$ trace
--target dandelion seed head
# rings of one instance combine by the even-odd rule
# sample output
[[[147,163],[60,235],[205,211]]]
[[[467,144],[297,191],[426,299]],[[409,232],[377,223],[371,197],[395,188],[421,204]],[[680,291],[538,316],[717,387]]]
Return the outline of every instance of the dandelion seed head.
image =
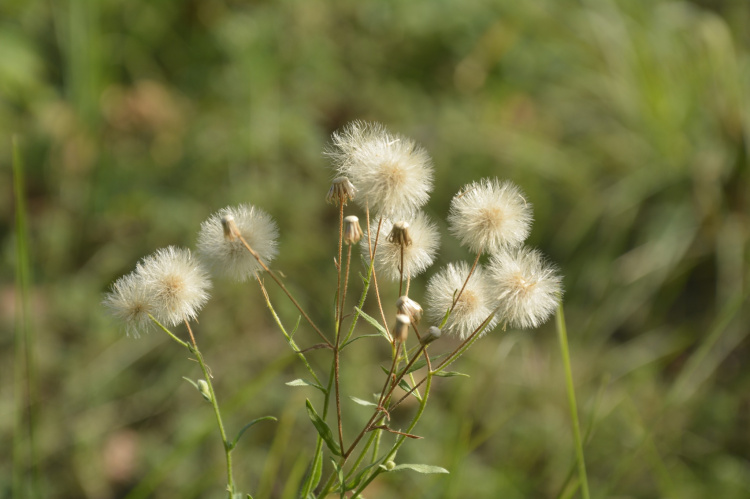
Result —
[[[443,329],[449,333],[465,339],[479,327],[492,313],[494,309],[492,295],[489,290],[483,267],[477,266],[468,281]],[[463,287],[471,268],[466,262],[450,263],[432,277],[428,283],[426,293],[428,308],[427,315],[431,322],[440,323],[448,310],[452,307],[455,298]],[[498,322],[494,317],[485,327],[482,334],[492,330]]]
[[[492,291],[498,302],[498,317],[512,327],[521,328],[534,328],[546,322],[558,306],[562,289],[561,279],[555,266],[547,262],[539,251],[523,247],[498,253],[492,256],[489,268],[489,275]]]
[[[430,221],[424,213],[420,212],[408,220],[409,234],[411,242],[408,246],[402,246],[398,239],[389,240],[388,236],[392,231],[394,222],[384,217],[380,230],[375,257],[377,271],[392,281],[398,281],[401,275],[400,271],[402,248],[403,248],[404,270],[403,275],[405,279],[414,277],[425,271],[433,262],[439,246],[439,233],[436,226]],[[379,222],[373,220],[369,230],[374,245]],[[361,243],[361,250],[365,257],[369,255],[368,237],[363,237]]]
[[[190,320],[194,319],[209,297],[208,291],[211,286],[208,274],[192,256],[189,250],[170,246],[158,250],[137,264],[136,272],[143,281],[155,318],[167,326],[175,326],[185,320]]]
[[[332,158],[338,174],[349,178],[360,194],[356,200],[362,207],[368,206],[379,217],[399,218],[407,216],[419,210],[427,201],[432,188],[433,174],[432,162],[427,152],[413,141],[405,137],[390,134],[381,124],[356,121],[349,124],[342,130],[332,135],[333,147],[327,151],[327,155]]]
[[[262,270],[262,266],[243,244],[239,237],[225,237],[226,220],[233,220],[233,230],[237,230],[267,266],[277,256],[277,246],[278,230],[275,223],[267,213],[253,206],[244,204],[234,207],[227,207],[214,214],[201,224],[197,245],[200,258],[216,273],[242,282],[254,277],[255,273]]]
[[[106,294],[103,303],[115,317],[122,322],[128,336],[138,337],[141,332],[148,332],[156,327],[149,316],[153,309],[150,300],[149,292],[142,277],[134,272],[121,277],[113,284],[110,292]]]
[[[529,235],[532,219],[531,205],[527,202],[520,188],[508,181],[501,182],[496,179],[482,179],[481,181],[471,183],[452,199],[448,220],[451,233],[455,235],[461,243],[475,253],[494,253],[504,248],[516,247],[523,243]]]

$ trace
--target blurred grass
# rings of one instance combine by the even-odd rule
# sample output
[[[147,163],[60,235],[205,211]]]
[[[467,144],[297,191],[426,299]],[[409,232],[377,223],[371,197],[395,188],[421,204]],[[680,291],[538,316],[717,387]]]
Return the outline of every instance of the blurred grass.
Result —
[[[19,134],[25,168],[32,278],[29,299],[36,338],[38,463],[44,496],[59,497],[217,497],[222,476],[220,448],[208,429],[212,416],[182,377],[197,369],[157,334],[131,341],[100,310],[101,293],[143,255],[167,244],[193,245],[199,222],[228,203],[251,202],[270,212],[283,230],[277,267],[315,320],[329,327],[336,212],[322,203],[330,174],[321,152],[331,132],[352,119],[377,120],[425,145],[435,159],[436,185],[428,210],[443,226],[450,198],[464,182],[491,175],[515,180],[534,203],[536,221],[531,240],[560,264],[566,277],[565,305],[582,428],[591,428],[585,449],[592,497],[742,498],[750,495],[750,387],[747,295],[750,227],[748,137],[750,6],[742,0],[681,2],[645,0],[433,1],[205,1],[167,2],[5,0],[0,13],[0,163],[11,165],[11,134]],[[473,378],[438,380],[431,407],[417,429],[429,438],[404,447],[398,460],[441,465],[452,471],[444,477],[391,474],[375,482],[368,497],[557,497],[575,458],[553,326],[535,332],[498,331],[461,359],[460,368]],[[265,413],[285,417],[276,427],[251,432],[235,453],[240,486],[277,498],[290,489],[284,478],[301,466],[297,455],[279,453],[274,431],[293,442],[309,439],[307,423],[290,405],[302,393],[282,384],[303,374],[286,350],[255,287],[219,282],[196,330],[233,429]],[[2,167],[0,205],[2,366],[13,366],[17,294],[13,281],[17,266],[11,169]],[[358,341],[343,367],[345,387],[363,395],[372,390],[367,375],[383,354]],[[11,449],[17,413],[10,373],[0,382],[0,448]],[[446,235],[439,263],[471,257]],[[294,310],[276,294],[276,307],[288,326],[297,319]],[[0,474],[0,497],[11,497],[12,477]],[[361,407],[344,405],[344,411],[364,419]],[[414,296],[419,296],[425,282],[414,282]],[[272,484],[262,470],[279,472]],[[0,468],[12,469],[6,452]]]

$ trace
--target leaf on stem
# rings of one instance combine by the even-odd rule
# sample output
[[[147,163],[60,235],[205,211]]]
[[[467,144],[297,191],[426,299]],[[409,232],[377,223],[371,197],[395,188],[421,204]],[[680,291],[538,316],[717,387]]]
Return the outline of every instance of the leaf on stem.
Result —
[[[374,467],[379,465],[385,457],[384,456],[364,468],[355,476],[353,480],[346,484],[345,490],[352,490],[358,487],[362,481],[367,472]]]
[[[325,388],[318,384],[314,382],[303,379],[299,378],[301,379],[297,379],[284,383],[288,386],[296,387],[307,386],[311,386],[318,389],[325,394],[326,392]]]
[[[313,496],[312,492],[318,485],[322,477],[322,469],[323,465],[322,452],[318,452],[318,448],[316,445],[316,454],[311,465],[309,472],[301,488],[300,497],[309,498],[307,497]]]
[[[467,374],[454,371],[438,371],[434,373],[434,375],[440,377],[457,377],[455,376],[464,377],[471,377]]]
[[[385,338],[386,338],[390,343],[391,339],[384,327],[378,321],[361,310],[359,307],[355,307],[355,309],[360,315],[363,318],[374,327],[375,327],[378,332]]]
[[[446,474],[450,472],[444,468],[436,466],[421,464],[400,464],[391,469],[390,471],[397,471],[406,469],[414,471],[425,474],[433,474],[442,473]]]
[[[248,423],[244,426],[242,428],[237,435],[233,441],[229,446],[229,451],[235,448],[239,440],[246,430],[257,423],[261,421],[268,420],[277,421],[277,418],[270,416],[266,416],[264,417],[258,418]]]
[[[189,382],[189,383],[195,387],[195,389],[199,391],[200,393],[200,389],[197,383],[189,378],[188,378],[184,376],[182,378]]]
[[[375,407],[379,407],[376,403],[367,401],[350,395],[350,399],[356,403],[363,406]]]
[[[340,488],[344,488],[344,477],[343,470],[333,458],[330,459],[332,463],[338,479]]]
[[[314,409],[310,401],[306,399],[306,405],[308,414],[318,433],[332,453],[337,456],[341,456],[342,452],[338,444],[334,438],[331,430],[324,420],[320,418],[320,417]]]
[[[366,335],[361,335],[351,339],[342,345],[341,344],[340,350],[342,350],[347,346],[357,340],[370,337],[380,337],[383,335],[381,334],[364,334]]]
[[[297,322],[296,322],[295,326],[289,335],[289,340],[290,342],[293,338],[299,327],[299,326],[302,316],[298,316]]]

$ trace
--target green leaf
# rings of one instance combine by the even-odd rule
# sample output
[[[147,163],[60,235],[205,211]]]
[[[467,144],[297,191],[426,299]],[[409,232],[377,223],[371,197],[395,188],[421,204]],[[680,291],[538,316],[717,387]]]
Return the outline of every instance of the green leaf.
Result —
[[[309,416],[318,433],[333,454],[337,456],[341,456],[341,450],[338,444],[335,440],[332,432],[329,426],[322,420],[314,409],[310,401],[306,399],[306,405]]]
[[[234,449],[244,432],[252,426],[261,421],[268,420],[277,421],[277,418],[270,416],[266,416],[264,417],[258,418],[248,423],[244,426],[242,428],[237,435],[229,447],[230,450]]]
[[[399,382],[399,387],[406,392],[409,392],[412,388],[405,379],[402,378]],[[411,393],[416,393],[416,390],[413,392]]]
[[[406,374],[414,372],[426,366],[426,361],[423,357],[419,360],[415,361],[409,369]],[[435,361],[447,355],[446,353],[437,355],[431,357],[431,361]]]
[[[289,340],[290,342],[293,338],[298,329],[300,322],[300,321],[302,317],[300,316],[299,315],[296,323],[295,326],[292,331],[289,335]]]
[[[385,455],[371,464],[364,468],[356,475],[352,481],[345,485],[345,489],[348,491],[357,488],[368,471],[372,468],[379,465],[385,457]]]
[[[322,469],[323,465],[322,452],[316,452],[316,454],[310,468],[309,474],[303,484],[301,490],[300,497],[311,498],[316,499],[312,492],[318,485],[322,477]]]
[[[377,404],[372,402],[367,401],[353,396],[348,397],[356,403],[363,406],[377,407]]]
[[[189,383],[195,387],[195,389],[199,391],[200,393],[200,389],[197,383],[189,378],[183,376],[182,378],[189,382]]]
[[[421,464],[401,464],[394,467],[391,471],[397,471],[405,469],[413,470],[414,471],[425,474],[449,473],[449,471],[441,467],[429,465]]]
[[[332,458],[331,457],[331,461],[333,465],[335,471],[341,488],[345,487],[344,486],[344,478],[343,471],[336,461]]]
[[[357,340],[370,337],[380,337],[383,335],[381,334],[364,334],[366,335],[361,335],[351,339],[342,345],[341,344],[340,350],[342,350],[347,346]]]
[[[326,390],[320,385],[316,383],[303,379],[294,379],[296,380],[284,383],[288,386],[298,387],[303,386],[311,386],[317,388],[325,394]]]
[[[458,376],[463,377],[471,377],[467,374],[453,371],[441,371],[434,373],[435,376],[444,377],[454,377]]]
[[[391,339],[384,327],[375,319],[364,312],[359,308],[355,306],[355,310],[368,322],[377,329],[380,334],[390,342]]]

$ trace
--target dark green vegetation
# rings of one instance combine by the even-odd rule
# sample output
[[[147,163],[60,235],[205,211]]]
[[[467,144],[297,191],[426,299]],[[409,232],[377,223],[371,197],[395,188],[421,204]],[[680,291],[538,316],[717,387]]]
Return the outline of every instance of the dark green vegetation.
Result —
[[[464,183],[487,175],[515,180],[533,201],[536,220],[530,241],[559,263],[565,276],[567,318],[592,497],[744,498],[750,496],[750,6],[743,0],[669,2],[652,0],[263,1],[4,0],[0,5],[0,449],[13,449],[21,463],[29,461],[28,426],[33,428],[36,466],[10,475],[13,452],[1,452],[0,498],[36,477],[41,497],[222,497],[223,458],[210,409],[182,377],[200,375],[164,334],[125,339],[100,306],[101,294],[136,261],[162,245],[193,246],[200,221],[219,208],[241,202],[256,204],[274,216],[281,228],[280,255],[274,266],[319,323],[331,325],[336,209],[324,204],[330,173],[321,152],[333,130],[358,117],[414,138],[431,152],[436,167],[436,188],[427,212],[443,220],[451,197]],[[397,462],[421,462],[449,468],[450,476],[400,472],[379,477],[367,497],[558,497],[574,493],[574,454],[554,323],[532,332],[494,331],[454,366],[472,378],[437,379],[427,412],[415,431],[426,438],[405,447]],[[315,443],[304,404],[308,389],[283,384],[304,374],[274,327],[256,286],[216,281],[212,298],[195,328],[233,435],[245,422],[270,413],[280,418],[249,430],[234,452],[238,485],[258,497],[291,497]],[[11,134],[16,134],[25,168],[33,364],[25,371],[23,348],[14,348],[14,326],[21,318],[13,284],[18,261],[12,174]],[[389,353],[368,350],[363,340],[343,363],[341,382],[364,397],[376,389],[368,378]],[[446,233],[439,263],[471,258]],[[292,327],[298,316],[268,282],[282,318]],[[17,403],[29,386],[33,412],[16,423]],[[352,402],[342,409],[354,417],[366,411]],[[412,296],[419,298],[425,280],[415,281]],[[315,342],[303,326],[297,339]]]

